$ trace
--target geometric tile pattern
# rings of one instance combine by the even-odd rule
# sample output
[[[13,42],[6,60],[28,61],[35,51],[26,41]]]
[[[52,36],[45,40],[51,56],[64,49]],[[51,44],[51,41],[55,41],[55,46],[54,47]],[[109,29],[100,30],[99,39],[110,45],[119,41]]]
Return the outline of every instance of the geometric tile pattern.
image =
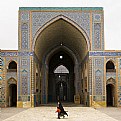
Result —
[[[2,57],[8,57],[9,60],[13,60],[12,59],[16,60],[18,56],[33,56],[34,54],[34,52],[28,52],[24,51],[22,52],[1,52]]]
[[[21,96],[21,60],[19,56],[18,61],[18,65],[17,63],[18,67],[18,73],[17,77],[18,75],[18,81],[17,83],[18,87],[18,91],[17,89],[18,93],[17,91],[19,97],[20,94]]]
[[[96,58],[95,61],[95,66],[98,67],[102,67],[102,60],[98,58]]]
[[[64,16],[64,17],[69,19],[74,22],[79,26],[85,30],[85,31],[89,38],[90,38],[90,12],[74,12],[68,11],[70,12],[51,12],[45,11],[47,12],[42,11],[44,12],[32,12],[32,36],[34,39],[35,34],[38,30],[40,28],[46,24],[46,23],[50,21],[54,18],[58,17],[59,16]]]
[[[89,88],[89,92],[91,96],[92,94],[92,58],[90,58],[89,61],[89,84],[88,82]]]
[[[28,21],[29,19],[29,15],[27,11],[23,11],[22,13],[21,11],[21,16],[20,20],[23,21]]]
[[[6,80],[10,80],[8,79],[13,78],[16,80],[18,80],[17,77],[17,72],[7,72],[6,76]]]
[[[102,16],[103,13],[93,12],[92,15],[93,26],[92,41],[92,50],[104,50],[104,36],[103,38],[104,34],[103,36],[104,32],[103,28],[104,30],[103,25],[103,16],[102,18],[103,14]]]
[[[26,101],[24,100],[28,101],[28,97],[30,94],[30,56],[29,55],[27,56],[23,56],[19,59],[18,64],[18,69],[19,67],[18,74],[18,97],[19,101],[24,101],[22,100]]]
[[[118,91],[117,89],[118,93],[118,106],[121,106],[121,67],[120,69],[121,62],[121,58],[119,58],[118,61],[119,68],[118,69]]]
[[[27,73],[23,75],[22,74],[21,80],[22,78],[22,84],[21,85],[22,89],[22,93],[20,94],[24,95],[28,95],[28,77]]]
[[[119,59],[119,67],[121,70],[121,59]]]
[[[102,95],[102,83],[100,82],[102,82],[101,78],[102,80],[102,74],[100,70],[97,70],[95,73],[95,94],[98,95]]]
[[[20,94],[25,95],[29,95],[30,93],[30,57],[22,57],[21,60],[21,71],[22,69],[21,74],[21,78],[22,80],[21,81],[22,93]]]
[[[19,59],[19,63],[18,63],[19,68],[18,72],[19,70],[18,79],[19,77],[18,84],[19,84],[18,87],[19,88],[18,93],[19,93],[18,98],[19,101],[27,101],[29,100],[30,102],[30,95],[29,97],[30,93],[30,56],[33,56],[33,52],[30,52],[30,15],[29,11],[23,11],[19,12],[19,29],[21,34],[20,34],[19,38],[22,38],[20,39],[19,40],[19,44],[18,48],[19,48],[18,56],[20,57]]]
[[[101,14],[97,13],[95,14],[93,14],[94,20],[96,22],[101,22],[101,16],[102,18]]]
[[[30,28],[29,23],[29,16],[30,18],[29,12],[25,11],[26,12],[20,12],[20,24],[19,28],[20,26],[21,36],[21,42],[18,42],[22,45],[20,46],[19,44],[19,50],[20,48],[23,52],[24,49],[24,51],[30,49],[30,44],[29,46],[30,41],[29,43],[30,39],[29,40],[30,36],[29,33]]]
[[[99,23],[94,23],[94,46],[95,50],[100,50],[101,48],[101,24]]]
[[[120,51],[118,52],[113,52],[109,51],[111,52],[99,51],[90,51],[89,54],[89,56],[113,56],[110,58],[117,56],[121,57],[119,56],[121,56],[121,52]]]
[[[105,85],[103,76],[104,76],[103,72],[104,73],[103,69],[104,71],[103,66],[104,68],[104,58],[99,57],[95,58],[93,56],[93,75],[94,79],[93,88],[94,86],[93,94],[95,95],[99,95],[97,96],[102,95],[103,95],[105,91],[105,86],[104,88]]]
[[[5,65],[5,61],[3,57],[1,57],[1,51],[0,54],[0,107],[4,106],[2,107],[4,107],[6,98],[5,93],[6,95],[5,91],[6,89],[6,85],[4,73],[5,73],[4,69]]]
[[[106,80],[107,80],[111,78],[116,79],[116,72],[106,72]]]
[[[10,62],[15,61],[17,64],[18,59],[17,61],[18,57],[13,57],[15,56],[8,57],[7,55],[6,59],[6,63],[8,66]]]
[[[28,49],[28,31],[22,31],[22,49]]]

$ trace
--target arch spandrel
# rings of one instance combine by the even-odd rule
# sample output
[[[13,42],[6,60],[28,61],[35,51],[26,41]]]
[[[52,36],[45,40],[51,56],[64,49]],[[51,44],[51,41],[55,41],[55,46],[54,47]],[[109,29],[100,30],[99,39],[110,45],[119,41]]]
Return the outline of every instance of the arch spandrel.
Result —
[[[34,38],[33,39],[32,50],[34,51],[35,46],[36,42],[37,39],[40,34],[49,26],[55,22],[61,19],[67,22],[73,26],[75,28],[81,33],[82,33],[85,38],[87,45],[88,52],[91,48],[89,47],[91,47],[89,38],[87,34],[81,26],[80,26],[75,22],[69,18],[64,16],[65,15],[59,15],[55,17],[50,20],[41,27],[40,27],[36,33],[35,34]]]
[[[35,53],[37,55],[42,56],[40,57],[44,56],[40,54],[44,53],[47,49],[49,50],[49,48],[51,52],[52,48],[54,48],[58,46],[60,46],[61,40],[63,44],[64,42],[64,46],[71,46],[68,48],[74,49],[71,51],[74,51],[79,54],[80,52],[80,56],[83,60],[86,55],[86,54],[90,49],[90,42],[88,37],[85,31],[75,23],[73,21],[62,15],[61,15],[59,16],[58,16],[47,23],[37,31],[36,35],[35,35],[32,47],[32,49]],[[48,37],[44,35],[48,35],[50,37]],[[74,48],[73,46],[75,46],[75,50]],[[51,43],[53,44],[50,45],[50,43]],[[42,49],[44,48],[45,50]],[[66,33],[67,31],[67,35]],[[46,44],[47,42],[48,44]],[[42,52],[43,50],[44,52]],[[66,32],[63,32],[64,31]],[[37,46],[38,45],[40,46]],[[77,49],[79,50],[76,50]],[[82,55],[83,54],[85,55]],[[81,57],[82,56],[84,57]]]

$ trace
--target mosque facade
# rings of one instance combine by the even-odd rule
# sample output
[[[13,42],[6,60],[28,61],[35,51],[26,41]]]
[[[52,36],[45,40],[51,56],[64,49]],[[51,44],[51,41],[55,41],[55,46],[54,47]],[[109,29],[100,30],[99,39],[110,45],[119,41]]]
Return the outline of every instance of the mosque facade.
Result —
[[[113,50],[105,50],[104,29],[104,12],[102,7],[20,7],[18,14],[18,50],[0,50],[0,107],[10,107],[14,106],[19,107],[34,107],[38,106],[42,104],[55,103],[59,100],[65,103],[73,103],[82,104],[86,106],[98,106],[105,107],[110,106],[121,107],[121,51]]]

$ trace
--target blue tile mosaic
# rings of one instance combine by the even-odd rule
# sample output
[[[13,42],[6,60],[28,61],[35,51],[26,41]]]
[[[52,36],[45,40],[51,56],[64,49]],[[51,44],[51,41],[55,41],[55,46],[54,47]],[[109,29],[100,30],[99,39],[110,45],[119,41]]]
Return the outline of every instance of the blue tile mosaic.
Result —
[[[97,51],[99,52],[93,51],[95,52],[90,51],[92,52],[89,52],[89,56],[121,56],[121,52],[109,52],[99,51],[101,52]]]
[[[2,52],[1,55],[2,57],[7,56],[5,57],[12,56],[33,56],[34,54],[34,52]]]

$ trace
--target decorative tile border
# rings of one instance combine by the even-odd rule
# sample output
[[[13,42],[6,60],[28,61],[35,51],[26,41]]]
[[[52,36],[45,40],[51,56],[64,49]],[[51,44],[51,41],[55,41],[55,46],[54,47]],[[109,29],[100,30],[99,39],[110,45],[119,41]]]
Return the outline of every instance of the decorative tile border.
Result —
[[[1,55],[2,57],[9,56],[33,56],[34,54],[34,52],[2,52]]]
[[[89,54],[89,56],[121,56],[121,52],[111,52],[97,51],[92,51],[94,52],[90,51]],[[1,56],[3,57],[8,56],[34,56],[34,52],[1,52]]]
[[[1,56],[18,56],[18,52],[1,52]]]
[[[93,75],[92,75],[94,79],[93,84],[93,94],[96,95],[102,95],[105,90],[104,85],[104,77],[103,79],[104,75],[104,71],[103,66],[104,68],[104,58],[102,57],[96,57],[94,58],[93,59]]]
[[[89,56],[121,56],[121,52],[109,52],[99,51],[101,52],[97,51],[99,52],[93,51],[95,52],[89,52]]]

